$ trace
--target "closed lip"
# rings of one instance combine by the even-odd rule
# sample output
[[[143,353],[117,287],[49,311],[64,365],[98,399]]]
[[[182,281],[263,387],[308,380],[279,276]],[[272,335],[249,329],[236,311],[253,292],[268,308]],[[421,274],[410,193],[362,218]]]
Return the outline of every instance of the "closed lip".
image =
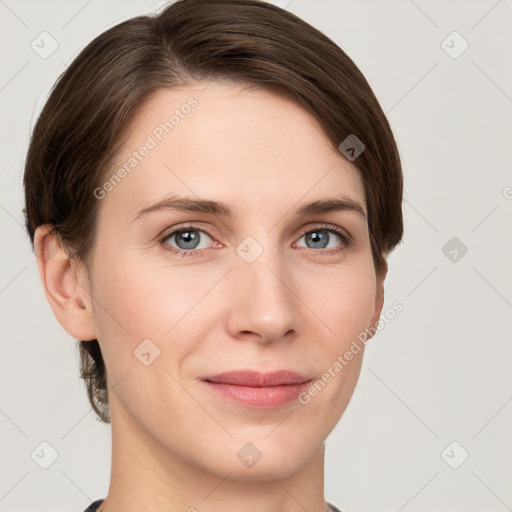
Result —
[[[266,373],[250,370],[239,370],[235,371],[231,371],[209,376],[203,377],[202,380],[213,383],[217,383],[253,387],[268,387],[286,385],[300,384],[312,380],[309,376],[297,372],[286,370],[280,370]]]

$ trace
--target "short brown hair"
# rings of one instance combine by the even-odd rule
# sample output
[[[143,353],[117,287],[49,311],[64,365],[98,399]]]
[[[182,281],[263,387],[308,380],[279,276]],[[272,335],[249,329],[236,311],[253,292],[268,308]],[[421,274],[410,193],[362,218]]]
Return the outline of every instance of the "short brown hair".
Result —
[[[204,80],[223,81],[266,89],[289,97],[317,119],[331,143],[336,147],[350,135],[355,135],[366,147],[353,163],[360,173],[366,194],[370,240],[375,270],[379,277],[387,266],[385,258],[403,237],[402,198],[403,179],[399,153],[388,121],[368,83],[353,61],[328,37],[292,13],[261,0],[179,0],[170,4],[158,15],[139,16],[123,22],[103,32],[85,47],[56,82],[33,130],[26,160],[24,179],[26,226],[33,246],[35,228],[49,222],[66,247],[86,265],[95,239],[98,202],[93,192],[109,173],[109,167],[124,142],[128,123],[155,92]],[[85,381],[89,399],[93,409],[102,421],[109,423],[110,419],[105,367],[98,340],[79,342],[81,378]]]

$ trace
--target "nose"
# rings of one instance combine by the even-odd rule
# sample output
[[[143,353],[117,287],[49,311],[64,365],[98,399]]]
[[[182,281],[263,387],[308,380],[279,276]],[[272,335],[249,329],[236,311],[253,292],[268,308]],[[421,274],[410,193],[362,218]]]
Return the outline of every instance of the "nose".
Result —
[[[227,328],[231,336],[236,339],[252,340],[265,344],[274,343],[285,338],[291,337],[298,328],[299,319],[297,307],[300,302],[294,291],[293,277],[283,255],[276,250],[272,251],[266,249],[255,261],[249,263],[240,258],[228,277],[229,281],[229,300]]]

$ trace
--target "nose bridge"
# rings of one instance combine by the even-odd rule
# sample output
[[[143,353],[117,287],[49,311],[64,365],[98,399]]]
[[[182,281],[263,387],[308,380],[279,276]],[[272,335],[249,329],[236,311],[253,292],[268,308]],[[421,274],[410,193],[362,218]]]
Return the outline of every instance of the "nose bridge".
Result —
[[[275,238],[270,235],[258,235],[258,240],[254,237],[246,237],[236,249],[237,254],[233,278],[235,285],[238,289],[236,293],[239,299],[235,308],[232,312],[234,319],[234,328],[239,332],[253,332],[268,340],[284,336],[289,330],[294,328],[294,323],[296,316],[296,300],[292,291],[291,274],[287,265],[286,257]]]

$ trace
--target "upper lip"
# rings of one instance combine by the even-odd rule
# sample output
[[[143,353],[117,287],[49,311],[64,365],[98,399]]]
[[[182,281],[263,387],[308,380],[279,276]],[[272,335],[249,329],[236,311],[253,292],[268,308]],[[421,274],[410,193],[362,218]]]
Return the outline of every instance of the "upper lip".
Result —
[[[297,372],[286,370],[280,370],[267,373],[263,373],[251,370],[238,370],[236,371],[231,371],[209,376],[201,378],[202,380],[215,383],[222,383],[253,387],[264,387],[284,385],[295,384],[299,384],[311,380],[311,378],[303,374]]]

